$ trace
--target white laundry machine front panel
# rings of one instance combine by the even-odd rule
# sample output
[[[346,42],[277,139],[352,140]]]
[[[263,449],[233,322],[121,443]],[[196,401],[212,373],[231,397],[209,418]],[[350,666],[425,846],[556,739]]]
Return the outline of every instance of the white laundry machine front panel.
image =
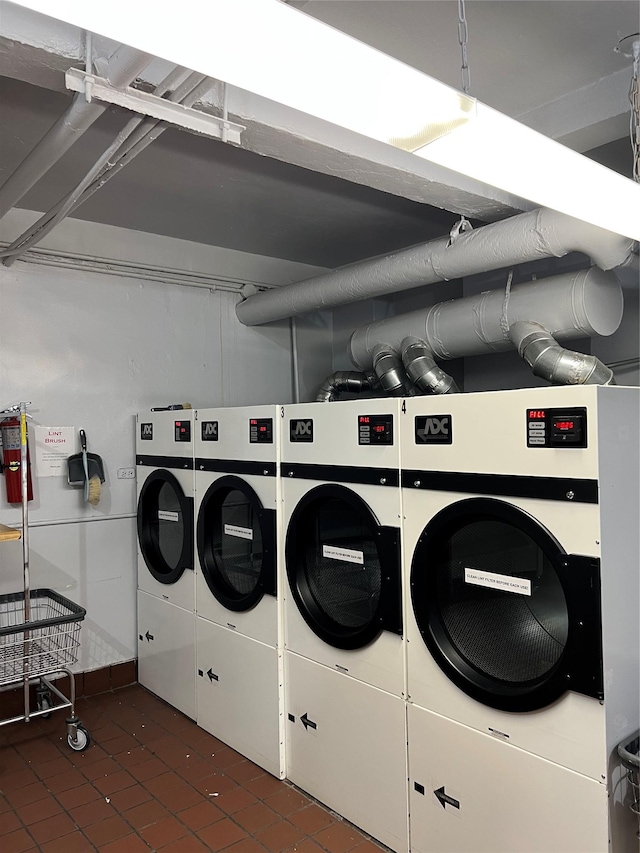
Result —
[[[196,569],[196,612],[202,617],[264,643],[275,646],[278,640],[278,623],[280,612],[277,595],[277,518],[276,500],[279,480],[273,475],[265,476],[245,474],[241,476],[196,470],[196,514],[198,562]],[[252,593],[264,578],[264,560],[270,560],[269,580],[255,602],[245,607],[242,596],[239,607],[224,595],[220,585],[232,585],[235,591],[245,584],[247,592]],[[213,511],[214,517],[209,525],[202,517],[203,503],[216,503]],[[213,553],[211,536],[217,536],[217,550]],[[228,503],[235,500],[235,505],[227,510]]]
[[[138,588],[180,607],[193,611],[195,606],[195,586],[193,566],[194,510],[193,431],[193,411],[139,413],[136,419],[137,524],[138,532]]]
[[[195,457],[200,459],[239,460],[247,462],[276,464],[279,459],[279,444],[281,413],[280,407],[273,405],[260,405],[256,406],[206,408],[197,410],[194,445]]]
[[[490,736],[414,706],[408,705],[410,833],[412,853],[608,853],[608,801],[606,786],[597,781],[499,741]]]
[[[284,742],[280,652],[273,647],[256,641],[196,616],[197,662],[196,692],[197,698],[197,724],[279,779],[284,776]]]
[[[332,403],[313,403],[284,405],[282,432],[281,457],[283,463],[313,464],[329,466],[359,467],[378,470],[399,468],[400,450],[399,439],[399,417],[401,403],[397,399],[384,398],[343,401]]]
[[[371,640],[355,648],[343,648],[317,634],[318,627],[312,629],[307,620],[315,622],[308,610],[306,620],[292,590],[293,572],[290,555],[292,519],[303,502],[319,494],[316,490],[330,486],[314,481],[286,478],[286,464],[283,482],[283,530],[288,531],[284,560],[289,560],[288,575],[284,580],[285,645],[287,649],[330,668],[398,696],[405,696],[405,657],[399,585],[390,585],[386,602],[390,605],[397,596],[398,607],[386,630],[369,622],[380,618],[368,610],[369,600],[375,600],[376,592],[365,584],[364,591],[358,590],[358,573],[366,571],[368,561],[380,561],[378,572],[384,575],[385,567],[379,554],[365,544],[363,551],[359,546],[344,548],[344,537],[315,542],[305,535],[302,540],[311,552],[308,560],[320,566],[323,559],[331,571],[334,564],[341,578],[332,573],[330,586],[314,590],[310,583],[309,596],[321,601],[322,612],[335,612],[337,620],[357,622],[361,617],[365,631],[372,624]],[[362,502],[364,513],[374,519],[370,540],[375,542],[377,526],[391,532],[399,526],[399,488],[349,484],[340,487],[345,493],[336,492],[342,501],[351,497]],[[389,563],[393,562],[394,539],[387,548]],[[369,596],[360,608],[358,595]],[[353,615],[349,609],[349,597],[355,602]],[[384,598],[383,587],[376,587],[379,598]],[[336,526],[343,524],[344,516],[340,516]],[[334,592],[343,599],[333,600]],[[320,587],[321,575],[316,581]],[[350,575],[353,567],[355,579]],[[351,519],[346,522],[351,529]]]
[[[198,410],[196,417],[196,543],[197,547],[196,590],[197,611],[200,616],[244,635],[276,647],[279,634],[280,607],[277,594],[277,538],[280,485],[278,474],[279,457],[280,409],[274,405],[236,408]]]
[[[415,399],[407,401],[403,432],[404,582],[408,645],[408,693],[411,702],[598,780],[609,780],[608,758],[617,742],[632,730],[638,717],[638,662],[627,651],[637,643],[638,572],[638,389],[590,387],[532,389],[467,395],[442,401]]]
[[[404,700],[328,669],[290,652],[285,652],[285,669],[287,673],[285,733],[287,754],[287,777],[295,784],[398,853],[408,850],[407,814],[406,718]]]
[[[137,594],[138,610],[138,680],[145,687],[194,720],[196,716],[195,689],[195,619],[193,611],[185,610],[139,589]]]
[[[429,571],[428,563],[413,559],[427,522],[436,517],[441,510],[465,506],[469,500],[478,497],[440,492],[415,492],[405,497],[405,586],[409,590],[406,610],[408,699],[413,703],[596,779],[606,776],[607,758],[604,742],[604,706],[598,698],[571,692],[571,683],[566,681],[566,691],[543,707],[523,712],[498,709],[471,697],[452,680],[451,673],[443,671],[426,642],[425,617],[418,621],[415,609],[421,605],[415,593],[423,574]],[[596,508],[590,505],[575,506],[557,505],[553,502],[511,498],[507,507],[520,509],[551,533],[567,532],[566,536],[556,537],[568,554],[597,554],[598,517]],[[525,631],[509,634],[509,623],[499,620],[510,618],[486,609],[486,623],[479,622],[474,630],[460,641],[470,645],[471,653],[490,657],[491,667],[505,666],[505,675],[512,672],[508,660],[502,663],[501,652],[516,659],[532,660],[536,625],[533,619],[528,636]],[[530,596],[507,592],[514,606],[521,606],[528,614]],[[475,562],[464,568],[480,575],[485,583],[495,579],[492,572],[481,571]],[[541,646],[540,670],[544,671],[547,660],[544,655],[560,654],[552,646]],[[554,616],[543,613],[539,618],[553,629]],[[527,671],[522,677],[518,669],[513,676],[514,680],[535,676]],[[551,587],[546,593],[551,603],[558,590]],[[470,575],[469,590],[475,592],[477,579]],[[548,658],[548,669],[553,670],[555,659]]]
[[[559,386],[439,396],[415,397],[406,401],[400,422],[402,469],[426,472],[458,472],[508,476],[512,475],[575,479],[595,479],[598,475],[598,423],[594,407],[602,390],[619,391],[591,386]],[[556,412],[591,408],[593,416],[587,418],[587,447],[560,443],[560,436],[554,447],[549,445],[552,422]]]
[[[400,697],[404,695],[404,653],[400,573],[401,523],[398,425],[400,401],[386,398],[285,406],[282,430],[282,553],[286,647],[291,651]]]

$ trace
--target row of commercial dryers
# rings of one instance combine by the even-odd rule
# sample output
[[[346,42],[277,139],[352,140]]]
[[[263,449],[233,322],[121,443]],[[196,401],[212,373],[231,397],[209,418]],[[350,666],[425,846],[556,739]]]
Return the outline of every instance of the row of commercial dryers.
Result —
[[[285,777],[396,851],[475,853],[629,851],[635,837],[621,772],[613,757],[617,743],[639,726],[639,389],[584,386],[534,389],[399,400],[385,399],[144,414],[137,418],[139,573],[139,680],[272,775]]]

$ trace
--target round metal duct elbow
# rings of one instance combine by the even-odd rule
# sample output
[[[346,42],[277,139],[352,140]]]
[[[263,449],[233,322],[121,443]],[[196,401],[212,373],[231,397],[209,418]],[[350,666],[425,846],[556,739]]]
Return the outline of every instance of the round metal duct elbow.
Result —
[[[562,385],[594,384],[605,385],[616,385],[613,371],[601,362],[597,357],[569,350],[562,347],[544,327],[535,322],[519,321],[511,326],[509,332],[519,354],[530,367],[534,375],[544,379],[553,384]]]
[[[385,345],[378,345],[373,352],[373,369],[379,381],[380,385],[387,395],[397,397],[406,396],[409,392],[409,385],[402,361],[395,350]]]
[[[316,396],[316,402],[333,402],[338,399],[341,393],[352,393],[359,394],[375,390],[379,385],[377,377],[372,372],[340,371],[336,371],[325,379]]]
[[[450,393],[460,393],[454,379],[444,371],[436,364],[431,351],[426,341],[413,337],[406,337],[402,343],[402,361],[409,378],[421,393],[445,394]]]

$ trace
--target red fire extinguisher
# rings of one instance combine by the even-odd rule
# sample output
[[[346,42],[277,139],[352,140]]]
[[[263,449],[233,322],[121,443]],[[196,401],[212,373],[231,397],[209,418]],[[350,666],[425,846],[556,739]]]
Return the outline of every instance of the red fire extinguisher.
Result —
[[[5,478],[7,497],[8,503],[22,503],[21,446],[21,431],[20,420],[16,417],[9,417],[0,422],[0,428],[2,436],[3,470]],[[29,501],[33,499],[30,465],[27,446],[27,497]]]

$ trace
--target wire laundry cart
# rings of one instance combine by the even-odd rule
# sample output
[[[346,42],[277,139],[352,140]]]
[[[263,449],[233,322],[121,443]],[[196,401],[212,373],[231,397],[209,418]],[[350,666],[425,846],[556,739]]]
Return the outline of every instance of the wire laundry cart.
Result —
[[[630,787],[632,800],[629,805],[631,810],[636,816],[639,828],[636,836],[640,839],[640,731],[637,731],[631,738],[627,738],[618,745],[618,755],[622,763],[626,770],[628,783]]]
[[[87,613],[84,609],[51,589],[30,590],[29,566],[27,425],[26,402],[0,413],[9,414],[20,411],[20,467],[22,482],[22,532],[1,526],[0,541],[22,539],[24,585],[21,592],[0,595],[0,690],[22,683],[24,694],[24,714],[0,721],[0,726],[37,717],[48,717],[51,712],[69,708],[66,724],[68,745],[75,751],[82,751],[90,745],[89,733],[75,714],[75,677],[69,666],[76,662],[81,623]],[[67,674],[70,687],[68,698],[50,679],[57,674]],[[30,687],[36,685],[36,710],[31,710]]]

